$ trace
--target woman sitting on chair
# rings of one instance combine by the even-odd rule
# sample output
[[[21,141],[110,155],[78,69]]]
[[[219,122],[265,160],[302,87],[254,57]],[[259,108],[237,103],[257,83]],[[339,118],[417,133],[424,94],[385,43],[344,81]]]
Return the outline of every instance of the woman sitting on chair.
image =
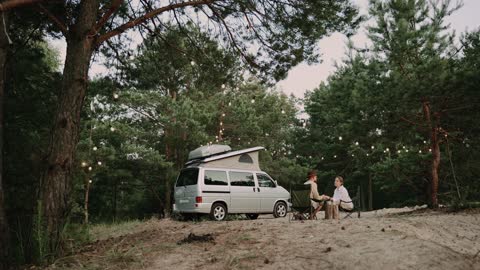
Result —
[[[313,170],[308,173],[308,179],[310,182],[311,187],[310,194],[310,198],[312,206],[314,209],[314,211],[309,219],[313,219],[323,206],[323,202],[329,199],[329,197],[324,195],[319,195],[318,191],[317,182],[317,175],[315,170]]]
[[[343,209],[348,210],[346,211],[352,210],[354,206],[352,201],[348,193],[347,189],[343,186],[344,182],[344,181],[343,177],[339,176],[338,175],[335,179],[334,186],[335,184],[336,189],[335,189],[333,197],[330,198],[333,203],[333,204],[338,205]]]

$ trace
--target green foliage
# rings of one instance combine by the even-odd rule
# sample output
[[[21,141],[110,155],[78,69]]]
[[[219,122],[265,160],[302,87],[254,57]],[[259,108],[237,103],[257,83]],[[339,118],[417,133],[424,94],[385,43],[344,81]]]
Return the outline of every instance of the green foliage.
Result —
[[[456,54],[460,50],[453,47],[453,37],[444,26],[443,20],[458,7],[452,8],[448,1],[434,2],[420,1],[393,0],[389,1],[371,1],[370,12],[377,23],[368,29],[372,45],[370,52],[352,50],[348,58],[329,79],[327,84],[323,84],[306,96],[305,106],[310,118],[309,129],[300,134],[295,147],[302,156],[313,156],[312,161],[320,171],[320,188],[337,174],[346,176],[348,187],[361,186],[364,194],[368,195],[369,181],[373,181],[373,207],[397,206],[407,204],[422,204],[427,202],[431,158],[428,134],[421,109],[421,100],[429,100],[433,111],[441,113],[441,125],[449,134],[442,145],[440,196],[443,203],[451,202],[460,195],[474,201],[479,197],[468,191],[477,190],[478,182],[466,179],[476,179],[475,170],[467,164],[476,164],[478,159],[473,153],[474,144],[467,144],[464,138],[478,137],[478,130],[472,128],[474,124],[468,121],[478,113],[478,93],[471,92],[474,87],[465,76],[478,72],[478,64],[473,64],[478,58],[478,34],[469,34],[462,39],[465,53],[463,57]],[[457,192],[456,181],[461,192]]]

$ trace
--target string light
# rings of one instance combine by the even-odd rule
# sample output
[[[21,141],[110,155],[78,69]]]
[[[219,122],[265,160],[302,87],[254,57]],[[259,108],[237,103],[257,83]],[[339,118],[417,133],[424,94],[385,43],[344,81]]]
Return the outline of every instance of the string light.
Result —
[[[285,110],[283,108],[281,111],[282,114],[285,114]]]
[[[251,102],[252,104],[255,103],[255,98],[252,98]]]
[[[220,122],[221,127],[223,124],[223,122]]]
[[[119,94],[118,93],[114,93],[113,96],[113,97],[115,100],[119,98]]]
[[[407,149],[404,151],[408,153],[410,151]]]
[[[324,157],[321,157],[321,160],[324,160]]]
[[[110,129],[113,133],[116,129],[114,127],[111,127]]]
[[[230,103],[229,101],[228,106],[231,106],[231,102]]]
[[[366,155],[368,158],[369,154],[369,153],[367,153]]]
[[[195,61],[192,60],[190,63],[193,67],[196,63],[195,62]]]
[[[401,153],[401,150],[398,150],[397,153]]]
[[[88,166],[88,170],[91,171],[94,169],[90,166],[89,168]]]
[[[91,178],[89,181],[90,185],[92,182]]]
[[[389,152],[391,150],[388,148],[386,148],[386,152]]]
[[[356,143],[355,141],[355,145],[358,146],[359,144],[358,140]]]
[[[334,155],[334,158],[337,158],[337,155]]]
[[[222,89],[225,89],[226,87],[225,83],[224,85],[223,83],[221,86]]]
[[[432,149],[430,147],[429,152],[432,152]]]
[[[342,136],[340,136],[337,138],[341,141],[343,139]]]
[[[83,161],[82,160],[81,165],[82,167],[86,167],[87,166],[87,162]]]
[[[222,113],[222,117],[225,117],[227,115],[224,113]]]
[[[375,148],[372,144],[371,149],[375,149]]]
[[[420,155],[422,152],[422,150],[419,150]]]
[[[354,157],[355,155],[354,156],[353,152],[351,156]]]
[[[95,145],[92,149],[93,151],[97,151],[98,149]]]
[[[427,144],[427,141],[424,140],[423,143],[426,144]]]
[[[99,161],[96,163],[100,166],[103,164],[101,163],[103,162]]]

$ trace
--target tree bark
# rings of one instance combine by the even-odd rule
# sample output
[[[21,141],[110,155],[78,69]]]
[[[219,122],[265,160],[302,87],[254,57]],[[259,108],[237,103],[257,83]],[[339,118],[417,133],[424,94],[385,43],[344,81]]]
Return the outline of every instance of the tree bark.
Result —
[[[84,181],[85,181],[84,185],[85,189],[84,200],[84,224],[87,225],[88,225],[89,221],[89,209],[88,211],[89,199],[90,181],[89,177],[86,177]]]
[[[432,118],[430,104],[428,101],[424,100],[422,103],[424,117],[426,122],[429,127],[431,148],[432,156],[430,174],[430,204],[433,209],[438,208],[438,193],[439,179],[438,174],[440,163],[440,142],[438,137],[439,129],[438,125],[439,119],[439,115],[435,113],[435,118],[432,122]]]
[[[368,210],[371,211],[373,210],[373,186],[371,172],[369,174],[369,182],[368,193],[369,191],[368,198]]]
[[[86,92],[88,77],[88,70],[95,42],[93,37],[89,35],[95,24],[100,0],[81,1],[79,14],[75,23],[71,28],[66,36],[67,44],[67,50],[60,95],[53,129],[48,149],[48,163],[41,179],[41,192],[40,196],[42,211],[47,243],[42,243],[51,255],[57,252],[61,238],[61,233],[70,209],[69,205],[71,186],[71,175],[73,166],[75,149],[78,140],[80,125],[80,114]]]
[[[7,269],[9,260],[9,252],[10,244],[8,224],[6,213],[5,201],[3,185],[3,153],[4,131],[4,115],[5,93],[5,72],[8,49],[9,45],[7,35],[4,30],[8,28],[3,22],[7,23],[6,13],[0,13],[0,16],[5,16],[4,20],[0,20],[0,270]]]

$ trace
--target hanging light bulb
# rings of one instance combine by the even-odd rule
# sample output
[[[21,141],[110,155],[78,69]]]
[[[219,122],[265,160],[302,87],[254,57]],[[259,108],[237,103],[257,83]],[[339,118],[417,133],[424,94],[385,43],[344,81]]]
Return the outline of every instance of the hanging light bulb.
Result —
[[[220,122],[220,126],[223,126],[223,122]]]
[[[321,157],[321,160],[324,160],[324,157]]]
[[[89,168],[88,166],[88,170],[91,171],[94,169],[90,166]]]
[[[358,140],[356,143],[355,141],[355,145],[358,146],[359,144]]]
[[[87,166],[87,162],[83,161],[82,160],[81,165],[82,167],[86,167]]]
[[[401,153],[401,150],[398,150],[397,153]]]
[[[422,142],[425,144],[428,142],[425,140]]]
[[[352,152],[351,156],[354,157],[355,156]]]
[[[407,149],[404,151],[408,153],[410,151]]]
[[[281,111],[282,114],[285,114],[285,110],[283,108]]]
[[[229,101],[228,106],[231,106],[233,104],[230,102]]]
[[[222,113],[222,117],[225,117],[227,115],[224,113]]]
[[[215,138],[218,139],[218,135],[216,135]]]
[[[93,151],[97,151],[98,149],[95,145],[92,149]]]
[[[388,148],[386,148],[386,152],[389,152],[391,150]]]
[[[341,141],[343,139],[342,136],[340,136],[337,138]]]
[[[369,153],[367,153],[366,155],[368,158],[369,154]]]
[[[103,164],[101,163],[103,162],[99,161],[96,163],[100,166]]]
[[[401,148],[406,149],[406,147],[404,146]]]
[[[92,182],[91,178],[89,181],[90,185]]]
[[[265,137],[266,135],[268,138],[269,134],[270,133],[265,133]]]
[[[432,152],[432,149],[430,147],[429,152]]]
[[[337,155],[334,155],[334,158],[337,158]]]
[[[422,150],[419,150],[420,155],[422,152]]]
[[[222,89],[225,89],[226,87],[225,83],[224,85],[223,83],[221,86]]]
[[[252,104],[255,103],[255,98],[252,98],[251,101]]]
[[[190,63],[193,67],[196,63],[195,62],[195,61],[192,60]]]
[[[375,148],[372,144],[371,149],[375,149]]]
[[[114,127],[111,127],[110,129],[113,133],[116,129]]]
[[[312,156],[310,154],[309,159],[312,159]]]
[[[114,93],[113,96],[113,97],[115,100],[119,98],[119,94],[118,93]]]

